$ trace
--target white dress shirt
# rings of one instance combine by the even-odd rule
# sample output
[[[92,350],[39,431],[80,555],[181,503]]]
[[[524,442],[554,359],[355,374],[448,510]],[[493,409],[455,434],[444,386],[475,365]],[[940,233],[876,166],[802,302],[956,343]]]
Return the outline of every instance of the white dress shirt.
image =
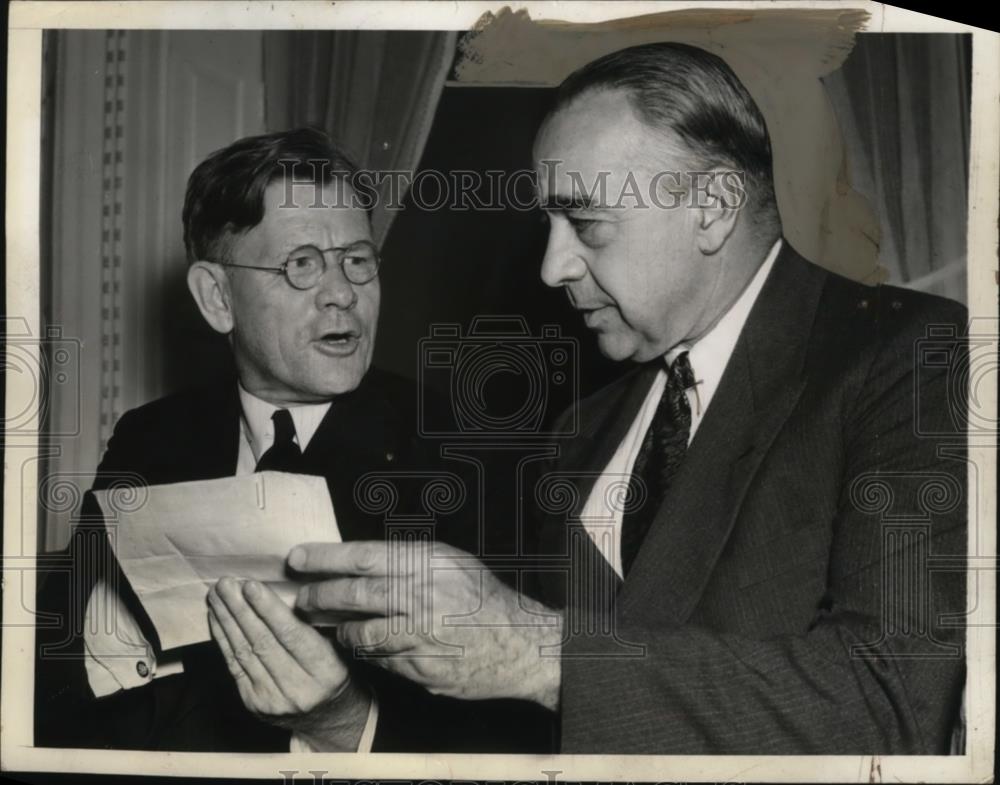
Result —
[[[99,580],[92,591],[85,614],[84,633],[85,665],[89,683],[96,697],[102,697],[118,691],[143,685],[157,678],[184,672],[183,663],[178,655],[165,651],[157,658],[152,647],[143,635],[133,615],[103,580]],[[236,475],[253,474],[260,458],[274,442],[273,413],[280,408],[249,393],[240,384],[239,393],[242,411]],[[304,452],[330,407],[332,402],[288,407],[295,427],[295,441]],[[357,751],[370,751],[377,723],[378,709],[373,696],[367,722]],[[314,751],[305,740],[293,734],[289,751],[298,752]]]
[[[635,461],[666,384],[666,370],[677,356],[686,350],[696,382],[695,387],[686,391],[691,410],[690,444],[717,389],[734,348],[751,310],[777,257],[781,244],[780,238],[772,247],[764,261],[738,299],[709,332],[692,345],[677,345],[664,355],[665,365],[658,373],[631,426],[593,488],[580,514],[580,521],[602,555],[612,566],[619,577],[623,577],[620,544],[623,513],[621,504],[609,504],[609,500],[623,499]]]

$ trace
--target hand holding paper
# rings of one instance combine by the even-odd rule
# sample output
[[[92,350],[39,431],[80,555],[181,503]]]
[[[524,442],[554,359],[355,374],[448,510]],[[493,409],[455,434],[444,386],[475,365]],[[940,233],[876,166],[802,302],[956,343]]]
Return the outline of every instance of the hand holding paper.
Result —
[[[208,594],[210,630],[222,652],[245,706],[268,722],[292,730],[304,738],[318,751],[352,751],[356,749],[368,715],[370,696],[351,682],[348,670],[328,640],[309,625],[300,620],[270,588],[256,581],[241,581],[227,577],[217,583]]]
[[[266,583],[291,607],[298,587],[286,570],[285,559],[290,549],[300,541],[341,541],[325,479],[314,476],[266,472],[214,480],[145,487],[141,489],[119,488],[94,493],[102,509],[111,546],[124,573],[154,625],[163,651],[211,639],[204,605],[210,586],[224,576],[233,575]]]

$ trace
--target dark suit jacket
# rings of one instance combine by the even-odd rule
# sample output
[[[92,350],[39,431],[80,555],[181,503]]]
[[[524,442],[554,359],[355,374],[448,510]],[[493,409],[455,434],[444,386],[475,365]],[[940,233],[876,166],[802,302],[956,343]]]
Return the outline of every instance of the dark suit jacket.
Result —
[[[551,603],[568,607],[562,667],[562,753],[735,754],[946,754],[964,680],[964,555],[966,547],[966,469],[961,396],[955,397],[961,347],[966,311],[952,301],[891,287],[865,288],[802,260],[786,242],[736,344],[718,389],[626,580],[622,584],[569,515],[552,515],[543,526],[542,551],[551,559],[542,590]],[[642,366],[579,404],[581,433],[562,448],[555,470],[576,484],[578,510],[637,413],[658,368]],[[921,352],[928,325],[940,325],[937,357]]]
[[[117,575],[119,590],[152,642],[156,634],[107,549],[101,512],[89,494],[71,547],[73,571],[53,571],[40,593],[40,609],[62,620],[59,625],[39,629],[39,665],[36,683],[36,743],[42,745],[207,751],[288,751],[289,733],[255,719],[244,708],[214,642],[183,648],[185,673],[156,679],[147,685],[95,700],[89,690],[83,663],[81,621],[94,581],[102,574]],[[309,473],[326,477],[343,539],[384,539],[387,515],[360,507],[355,494],[356,481],[367,473],[380,471],[455,472],[455,467],[441,465],[437,445],[417,437],[414,388],[401,380],[373,369],[355,392],[337,398],[303,454]],[[94,490],[114,484],[158,484],[227,477],[235,473],[239,440],[239,402],[235,380],[216,388],[162,399],[125,414],[117,425],[95,479]],[[544,752],[553,746],[552,715],[534,705],[518,701],[465,702],[436,696],[367,662],[351,664],[376,689],[380,710],[373,751]],[[433,538],[470,550],[475,548],[478,520],[464,510],[434,519]],[[394,513],[423,512],[420,478],[396,482],[400,498]]]

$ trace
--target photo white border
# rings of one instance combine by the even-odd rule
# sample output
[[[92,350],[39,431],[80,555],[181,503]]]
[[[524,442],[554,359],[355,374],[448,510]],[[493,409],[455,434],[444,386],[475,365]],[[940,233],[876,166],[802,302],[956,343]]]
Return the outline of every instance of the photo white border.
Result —
[[[987,782],[993,777],[995,705],[996,454],[991,444],[969,447],[983,480],[978,498],[970,498],[970,540],[974,513],[979,513],[978,554],[988,562],[983,570],[969,570],[969,596],[986,600],[973,609],[968,630],[967,748],[963,756],[775,756],[491,755],[162,753],[32,748],[34,626],[20,598],[35,596],[37,449],[29,436],[8,435],[4,487],[3,683],[0,698],[0,751],[4,771],[142,773],[179,776],[281,778],[284,771],[298,770],[301,781],[311,781],[310,771],[327,769],[334,778],[561,780],[843,782]],[[42,30],[56,28],[99,29],[305,29],[318,28],[469,30],[485,12],[526,9],[533,19],[591,22],[683,9],[821,9],[862,10],[871,15],[865,31],[973,33],[973,80],[969,180],[968,295],[970,319],[996,319],[1000,163],[1000,34],[872,2],[514,2],[328,2],[202,1],[152,2],[13,2],[9,12],[7,118],[7,317],[21,317],[32,335],[39,335],[39,240]],[[34,393],[33,379],[23,374],[6,374],[7,407],[27,405]],[[976,411],[997,421],[995,389]]]

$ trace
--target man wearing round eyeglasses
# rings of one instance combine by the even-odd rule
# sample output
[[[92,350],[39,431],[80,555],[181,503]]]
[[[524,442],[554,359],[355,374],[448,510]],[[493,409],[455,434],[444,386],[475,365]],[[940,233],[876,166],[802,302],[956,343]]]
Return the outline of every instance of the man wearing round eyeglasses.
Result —
[[[379,540],[387,536],[385,518],[363,508],[354,494],[360,478],[384,470],[428,472],[437,464],[436,448],[416,438],[415,393],[404,381],[370,368],[380,304],[379,257],[353,165],[321,132],[306,129],[242,139],[205,159],[190,176],[183,213],[189,287],[202,316],[231,346],[237,378],[194,393],[170,396],[125,414],[116,426],[93,487],[103,489],[126,473],[149,485],[218,478],[268,469],[325,476],[343,540]],[[425,689],[352,658],[323,634],[298,618],[265,584],[225,577],[209,591],[208,614],[213,641],[163,653],[152,642],[156,636],[124,579],[92,526],[81,525],[74,536],[74,561],[80,606],[64,616],[80,630],[73,639],[79,659],[40,660],[38,716],[57,720],[35,734],[39,744],[195,751],[545,751],[550,717],[525,704],[469,702],[431,696]],[[471,549],[475,529],[460,512],[437,519],[434,536]],[[100,520],[100,512],[88,494],[80,521]],[[99,621],[114,618],[111,633]],[[410,502],[402,493],[399,512]]]
[[[378,255],[372,241],[368,216],[363,207],[351,203],[354,190],[337,182],[288,186],[282,178],[268,183],[263,194],[263,215],[260,222],[234,237],[220,236],[202,238],[193,222],[187,238],[189,254],[195,256],[188,273],[188,285],[206,321],[229,338],[240,381],[246,391],[273,404],[291,406],[321,402],[356,388],[368,369],[374,346],[380,298]],[[192,177],[186,214],[194,218],[210,208],[191,195],[198,181],[198,171]]]

